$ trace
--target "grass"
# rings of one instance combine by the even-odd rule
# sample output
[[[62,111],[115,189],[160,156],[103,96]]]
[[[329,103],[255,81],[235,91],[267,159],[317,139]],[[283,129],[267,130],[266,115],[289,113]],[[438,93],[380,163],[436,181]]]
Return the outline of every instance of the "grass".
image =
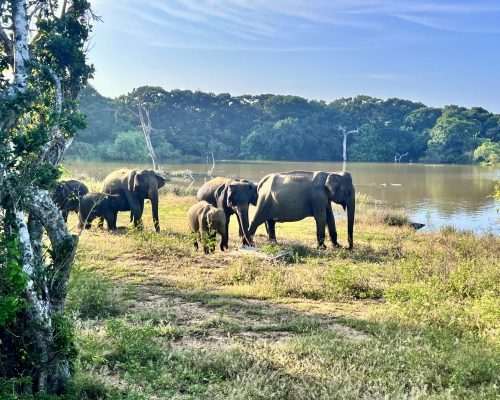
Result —
[[[160,203],[161,233],[154,233],[149,208],[146,204],[144,231],[129,228],[128,213],[121,213],[115,234],[94,227],[82,234],[70,284],[67,310],[73,315],[79,353],[68,397],[80,399],[355,399],[498,399],[500,380],[500,245],[497,237],[445,229],[437,233],[418,233],[406,225],[404,214],[387,212],[363,197],[358,201],[353,250],[339,249],[316,250],[315,227],[313,219],[277,225],[278,244],[267,244],[263,227],[258,230],[255,241],[265,257],[256,257],[253,252],[239,251],[238,228],[233,217],[230,228],[230,250],[207,255],[192,249],[185,213],[195,199],[192,195],[177,196],[175,190],[164,191]],[[346,222],[339,207],[335,209],[340,242],[346,244]],[[274,259],[284,249],[290,256]],[[76,217],[70,216],[69,226],[76,226]]]

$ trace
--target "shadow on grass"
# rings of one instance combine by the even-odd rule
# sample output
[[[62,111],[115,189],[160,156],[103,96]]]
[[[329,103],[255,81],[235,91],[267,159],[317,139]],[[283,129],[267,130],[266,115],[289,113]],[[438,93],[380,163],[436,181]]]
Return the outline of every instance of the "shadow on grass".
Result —
[[[91,391],[97,390],[102,398],[124,398],[133,389],[141,399],[156,396],[216,399],[235,398],[319,399],[342,398],[412,398],[443,395],[448,398],[490,397],[496,392],[500,359],[492,345],[477,338],[458,337],[443,329],[404,324],[397,320],[365,321],[354,318],[336,319],[288,309],[281,305],[227,297],[201,291],[174,291],[152,286],[138,288],[140,308],[105,322],[105,329],[94,332],[88,328],[79,337],[80,354],[77,377],[74,381],[80,395],[93,399]],[[107,397],[102,395],[103,390],[116,394],[118,386],[123,397]],[[345,331],[337,329],[339,322],[345,327]]]

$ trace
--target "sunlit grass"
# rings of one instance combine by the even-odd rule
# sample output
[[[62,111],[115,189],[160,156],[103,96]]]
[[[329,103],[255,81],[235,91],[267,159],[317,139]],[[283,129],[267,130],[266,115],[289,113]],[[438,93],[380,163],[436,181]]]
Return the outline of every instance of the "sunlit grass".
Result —
[[[387,224],[388,219],[399,220],[405,215],[385,210],[364,197],[358,200],[353,250],[331,248],[317,251],[314,219],[310,218],[296,223],[277,224],[278,244],[268,244],[263,227],[259,228],[255,240],[260,253],[241,250],[236,217],[230,221],[230,250],[207,255],[193,250],[186,220],[187,209],[196,201],[194,195],[176,196],[172,192],[163,194],[160,200],[161,233],[154,233],[150,205],[145,206],[143,232],[131,227],[128,213],[120,213],[117,232],[112,233],[94,227],[81,235],[70,295],[70,310],[81,317],[76,322],[80,352],[74,384],[74,393],[104,393],[107,398],[193,398],[215,399],[238,398],[317,399],[346,398],[495,398],[499,386],[500,256],[499,238],[487,235],[479,236],[450,229],[435,233],[419,233],[404,224]],[[340,243],[346,246],[346,222],[342,208],[334,206]],[[272,259],[282,250],[286,250],[287,257]],[[77,222],[74,214],[70,219],[70,227]]]

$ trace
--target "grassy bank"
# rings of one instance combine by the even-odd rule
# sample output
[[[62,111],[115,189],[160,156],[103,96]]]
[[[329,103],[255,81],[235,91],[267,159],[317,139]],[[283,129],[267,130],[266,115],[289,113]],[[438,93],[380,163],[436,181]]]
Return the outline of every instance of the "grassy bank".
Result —
[[[499,392],[500,250],[498,238],[445,229],[438,233],[418,233],[407,227],[387,226],[405,219],[377,208],[364,198],[359,199],[356,219],[354,251],[339,249],[315,250],[315,223],[311,218],[300,222],[277,225],[278,245],[268,245],[262,226],[255,237],[260,253],[238,250],[236,219],[232,220],[230,250],[209,255],[193,252],[185,218],[187,209],[196,200],[191,196],[181,197],[165,192],[160,203],[162,233],[154,234],[148,204],[145,210],[145,231],[128,230],[128,215],[121,213],[118,226],[123,226],[114,234],[94,227],[82,234],[71,283],[67,309],[75,321],[78,354],[71,390],[73,398],[84,399],[315,399],[496,398]],[[346,244],[345,219],[337,219],[340,242]],[[275,257],[283,249],[288,251],[284,257]],[[71,217],[70,225],[76,225],[76,217]]]

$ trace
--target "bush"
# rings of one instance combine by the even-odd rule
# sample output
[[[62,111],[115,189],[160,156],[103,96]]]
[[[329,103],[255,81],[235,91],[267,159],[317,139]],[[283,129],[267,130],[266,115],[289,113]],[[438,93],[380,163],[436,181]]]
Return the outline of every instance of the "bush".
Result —
[[[500,163],[500,143],[495,143],[488,139],[484,142],[478,147],[476,149],[473,154],[473,160],[482,164],[487,165],[495,165]]]
[[[87,272],[78,269],[74,269],[69,283],[66,310],[77,314],[82,318],[102,318],[119,314],[122,309],[121,299],[116,294],[113,283],[100,276],[94,276]]]
[[[401,213],[392,212],[388,212],[383,215],[383,222],[385,225],[392,226],[402,227],[403,226],[407,226],[411,223],[410,222],[408,218],[405,214]]]

